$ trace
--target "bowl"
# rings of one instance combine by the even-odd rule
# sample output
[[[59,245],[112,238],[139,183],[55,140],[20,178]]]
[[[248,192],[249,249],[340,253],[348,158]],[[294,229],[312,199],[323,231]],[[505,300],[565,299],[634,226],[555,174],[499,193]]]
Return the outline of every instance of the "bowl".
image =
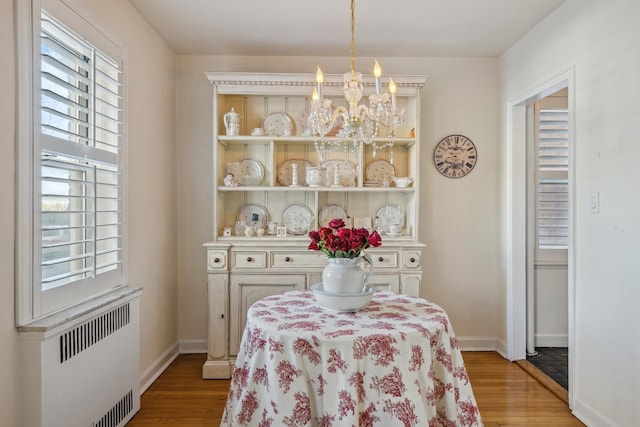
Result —
[[[371,300],[375,290],[375,288],[369,285],[365,285],[362,293],[338,293],[324,291],[322,283],[318,283],[311,286],[317,303],[327,309],[340,312],[355,312],[367,306]]]
[[[407,187],[413,182],[413,178],[411,177],[392,177],[392,179],[396,187]]]

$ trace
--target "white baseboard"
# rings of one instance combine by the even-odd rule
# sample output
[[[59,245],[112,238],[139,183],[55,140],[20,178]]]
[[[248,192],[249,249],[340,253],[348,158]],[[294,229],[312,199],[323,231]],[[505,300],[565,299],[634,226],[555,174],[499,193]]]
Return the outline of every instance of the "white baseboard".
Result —
[[[623,427],[607,419],[581,400],[575,397],[574,404],[572,414],[582,422],[586,425],[590,427]]]
[[[506,342],[503,340],[498,340],[496,350],[496,352],[500,355],[505,359],[509,360],[507,346]]]
[[[496,337],[457,337],[458,344],[461,351],[496,351],[498,341]]]
[[[207,353],[208,349],[208,344],[206,339],[201,340],[183,340],[179,341],[179,350],[180,354],[194,354]]]
[[[176,342],[158,358],[142,373],[140,383],[141,381],[140,394],[142,395],[151,385],[167,368],[177,357],[179,354],[179,344]]]
[[[535,347],[568,347],[568,335],[564,334],[535,334]]]

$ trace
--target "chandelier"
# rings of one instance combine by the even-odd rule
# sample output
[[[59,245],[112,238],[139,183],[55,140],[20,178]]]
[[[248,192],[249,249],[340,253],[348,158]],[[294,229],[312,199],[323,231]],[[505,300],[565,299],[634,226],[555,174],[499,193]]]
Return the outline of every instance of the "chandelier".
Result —
[[[363,94],[364,86],[361,73],[355,71],[355,0],[351,0],[351,70],[343,76],[344,83],[343,87],[344,95],[348,107],[340,106],[333,108],[331,100],[324,98],[323,93],[324,75],[318,66],[316,74],[316,86],[313,92],[310,111],[307,121],[308,131],[314,138],[318,150],[324,150],[327,145],[335,147],[344,145],[346,150],[351,143],[352,150],[357,150],[361,142],[372,147],[374,158],[377,150],[393,147],[397,127],[404,122],[404,110],[396,107],[396,84],[390,77],[388,87],[390,93],[382,93],[380,80],[381,74],[380,65],[375,61],[373,73],[375,78],[376,93],[368,97],[368,105],[360,104]],[[327,135],[340,121],[342,125],[335,139],[328,139]],[[377,138],[380,126],[387,128],[387,138]]]

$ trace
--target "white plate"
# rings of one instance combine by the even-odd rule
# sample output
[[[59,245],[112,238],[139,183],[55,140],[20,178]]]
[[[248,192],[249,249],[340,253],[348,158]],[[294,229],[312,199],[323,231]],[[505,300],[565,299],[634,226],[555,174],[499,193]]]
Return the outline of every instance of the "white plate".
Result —
[[[242,185],[259,185],[262,181],[264,177],[264,167],[261,162],[255,159],[247,158],[240,161],[238,165],[236,180]]]
[[[264,228],[269,220],[268,210],[262,205],[253,203],[249,203],[242,206],[239,210],[237,216],[237,221],[245,221],[246,226],[254,226],[258,228]]]
[[[323,207],[319,212],[319,225],[322,227],[328,227],[329,223],[334,219],[342,219],[346,224],[348,215],[344,207],[337,204],[330,204]]]
[[[281,221],[286,228],[288,233],[295,234],[299,234],[298,235],[307,233],[313,216],[310,209],[306,205],[300,204],[292,204],[287,206],[282,213]]]
[[[362,293],[336,293],[324,291],[322,283],[318,283],[311,286],[314,296],[318,304],[328,309],[340,312],[354,312],[363,308],[368,305],[372,298],[376,288],[366,284]]]
[[[391,178],[396,175],[396,171],[394,166],[388,161],[383,159],[377,159],[369,162],[366,167],[365,172],[365,180],[368,182],[382,183],[386,178],[389,183],[391,183]]]
[[[263,119],[262,124],[262,128],[266,130],[267,135],[274,136],[294,135],[293,129],[294,123],[290,116],[285,113],[281,112],[275,112],[277,113],[272,113]]]
[[[293,163],[298,165],[297,172],[297,182],[299,186],[305,185],[306,168],[312,165],[309,161],[302,159],[291,159],[285,161],[278,167],[277,174],[277,179],[281,186],[290,186],[293,180],[292,167]]]
[[[400,228],[404,223],[404,214],[400,205],[383,205],[377,209],[373,219],[376,230],[388,235],[390,234],[390,224],[400,224]]]
[[[347,187],[355,183],[356,175],[357,177],[356,165],[352,162],[348,160],[334,159],[323,161],[322,167],[326,170],[326,184],[330,186],[334,184],[334,176],[336,167],[340,168],[338,172],[340,185]]]

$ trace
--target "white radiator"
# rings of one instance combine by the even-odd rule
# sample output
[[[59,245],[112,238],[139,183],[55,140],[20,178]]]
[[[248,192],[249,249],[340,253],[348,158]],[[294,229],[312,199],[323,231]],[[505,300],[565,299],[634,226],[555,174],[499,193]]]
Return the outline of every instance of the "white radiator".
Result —
[[[125,288],[85,305],[38,323],[19,328],[21,345],[21,376],[22,386],[21,407],[21,427],[115,427],[124,426],[140,408],[139,339],[139,297],[142,289]]]

